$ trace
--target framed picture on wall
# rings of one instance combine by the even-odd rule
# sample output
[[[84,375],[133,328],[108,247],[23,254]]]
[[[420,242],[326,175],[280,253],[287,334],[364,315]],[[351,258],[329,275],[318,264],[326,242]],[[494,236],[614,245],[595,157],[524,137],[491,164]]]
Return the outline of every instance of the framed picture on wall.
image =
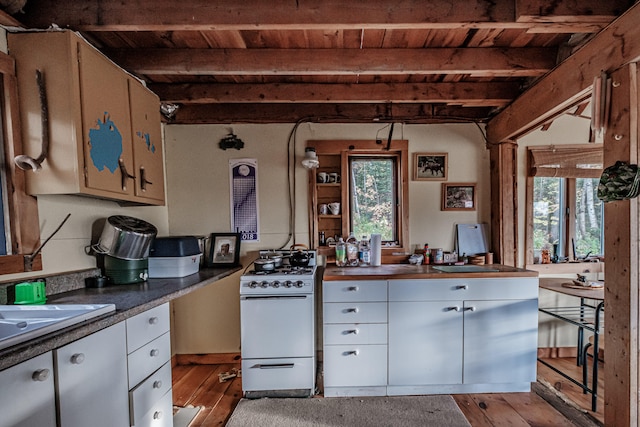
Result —
[[[240,246],[241,237],[240,233],[212,233],[210,240],[210,248],[208,260],[208,265],[211,267],[231,267],[239,264]]]
[[[442,183],[442,211],[469,211],[476,210],[476,183]]]
[[[448,157],[448,153],[414,153],[413,160],[413,180],[420,181],[442,181],[447,180]]]

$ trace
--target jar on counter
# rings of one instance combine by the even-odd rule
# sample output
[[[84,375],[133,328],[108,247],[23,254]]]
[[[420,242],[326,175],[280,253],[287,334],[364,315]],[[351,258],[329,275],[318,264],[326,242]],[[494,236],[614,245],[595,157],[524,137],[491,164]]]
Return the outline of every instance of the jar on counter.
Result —
[[[433,257],[433,263],[436,264],[443,264],[444,262],[444,252],[442,248],[435,248],[431,250],[431,254]]]

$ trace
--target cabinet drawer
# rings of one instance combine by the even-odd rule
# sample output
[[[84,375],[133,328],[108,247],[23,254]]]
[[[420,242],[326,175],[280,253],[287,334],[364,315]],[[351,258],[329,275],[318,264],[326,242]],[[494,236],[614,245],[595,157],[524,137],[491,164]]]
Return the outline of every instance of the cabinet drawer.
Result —
[[[387,301],[387,281],[325,281],[323,284],[323,298],[324,302],[341,302],[364,301]]]
[[[323,307],[323,317],[325,323],[387,323],[387,302],[371,302],[367,303],[359,302],[353,302],[351,303],[325,303]]]
[[[329,387],[339,387],[344,386],[348,387],[363,386],[383,386],[387,384],[387,345],[326,345],[323,352],[324,362],[324,386]]]
[[[268,359],[243,359],[241,365],[243,374],[242,381],[242,387],[244,391],[256,391],[286,389],[306,389],[313,388],[314,378],[314,359],[310,357],[308,358]]]
[[[169,331],[170,325],[169,304],[167,303],[162,305],[141,313],[126,320],[127,334],[127,352],[131,353],[163,334]]]
[[[146,378],[169,360],[171,355],[170,340],[170,334],[166,333],[132,353],[128,357],[129,390],[139,383]]]
[[[166,362],[159,370],[155,372],[145,380],[129,392],[130,404],[130,410],[131,424],[137,426],[142,425],[141,420],[166,393],[171,391],[172,386],[171,369],[171,363]]]
[[[389,281],[389,301],[423,301],[446,300],[465,300],[469,299],[480,300],[513,299],[534,299],[538,297],[538,277],[523,277],[521,278],[507,278],[433,279],[397,280]]]
[[[172,394],[170,389],[142,418],[139,423],[133,427],[173,427],[173,417]]]
[[[339,344],[387,344],[387,324],[332,324],[324,326],[324,343],[328,345]]]

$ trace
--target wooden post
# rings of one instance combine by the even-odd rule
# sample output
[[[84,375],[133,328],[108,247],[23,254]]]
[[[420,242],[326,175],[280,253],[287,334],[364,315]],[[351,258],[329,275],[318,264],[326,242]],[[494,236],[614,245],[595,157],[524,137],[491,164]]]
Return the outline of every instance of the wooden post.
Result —
[[[638,401],[639,397],[638,380],[639,349],[638,344],[639,304],[638,283],[640,267],[639,263],[640,255],[638,241],[640,235],[638,217],[640,202],[638,198],[626,201],[618,201],[605,204],[605,246],[606,266],[605,289],[605,391],[605,424],[613,426],[638,426]],[[613,86],[612,93],[611,116],[604,140],[604,167],[611,166],[618,160],[639,164],[638,130],[639,96],[637,64],[633,63],[623,67],[612,73]]]
[[[491,195],[491,248],[497,258],[497,262],[505,265],[516,266],[517,260],[517,245],[518,215],[517,184],[516,176],[517,170],[517,144],[510,142],[490,145]]]

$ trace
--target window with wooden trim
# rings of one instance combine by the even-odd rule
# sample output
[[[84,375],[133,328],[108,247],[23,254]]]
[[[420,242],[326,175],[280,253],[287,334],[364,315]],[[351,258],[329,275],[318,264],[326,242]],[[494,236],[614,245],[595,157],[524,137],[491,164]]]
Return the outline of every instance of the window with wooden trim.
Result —
[[[541,252],[547,249],[553,262],[570,261],[595,256],[603,256],[604,249],[603,204],[597,197],[597,188],[603,165],[603,153],[601,145],[587,145],[560,147],[551,146],[543,147],[532,147],[528,149],[527,208],[527,239],[526,264],[541,263]]]
[[[2,212],[3,224],[0,230],[3,234],[4,242],[3,249],[4,253],[0,255],[0,275],[25,272],[25,259],[24,255],[33,253],[40,243],[40,234],[38,216],[37,201],[35,197],[27,195],[25,191],[25,172],[15,167],[13,161],[15,156],[22,153],[22,143],[20,133],[19,107],[15,69],[15,61],[9,56],[0,52],[0,142],[3,148],[0,162],[2,186]],[[32,261],[30,270],[42,270],[41,255],[37,255]]]

